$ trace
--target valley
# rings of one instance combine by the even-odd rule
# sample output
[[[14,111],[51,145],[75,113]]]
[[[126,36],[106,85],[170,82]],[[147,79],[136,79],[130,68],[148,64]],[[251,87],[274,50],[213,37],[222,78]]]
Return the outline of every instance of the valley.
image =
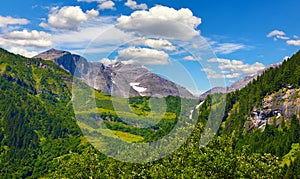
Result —
[[[294,69],[299,67],[299,52],[280,66],[268,69],[255,79],[239,90],[224,94],[220,93],[210,94],[203,100],[169,95],[164,97],[135,95],[129,98],[111,96],[84,83],[84,79],[76,79],[66,70],[50,60],[32,59],[13,54],[1,49],[0,53],[1,79],[0,122],[0,164],[3,177],[56,178],[66,177],[71,179],[74,174],[79,177],[109,177],[113,178],[147,176],[155,177],[184,176],[206,177],[213,176],[217,178],[230,177],[242,177],[275,178],[293,175],[299,175],[296,170],[299,165],[299,114],[298,105],[299,81],[300,77]],[[144,159],[150,161],[145,163],[123,162],[133,158]],[[163,146],[166,151],[156,151],[159,147],[155,141],[162,141]],[[258,120],[265,121],[264,131],[261,129]],[[214,124],[222,123],[220,129],[212,130]],[[173,131],[178,134],[170,138],[164,138]],[[157,157],[161,155],[165,156],[153,161],[147,156]],[[150,146],[151,152],[147,151],[145,146]],[[207,146],[198,147],[208,141]],[[117,156],[122,161],[113,158]]]

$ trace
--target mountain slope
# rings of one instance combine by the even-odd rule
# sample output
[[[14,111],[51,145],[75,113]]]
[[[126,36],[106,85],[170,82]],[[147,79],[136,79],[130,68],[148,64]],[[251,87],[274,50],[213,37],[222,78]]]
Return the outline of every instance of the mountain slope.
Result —
[[[72,54],[69,52],[51,49],[34,57],[42,59],[54,61],[57,65],[61,67],[80,79],[84,82],[90,86],[107,94],[118,97],[141,96],[150,95],[160,97],[165,97],[169,95],[175,96],[179,96],[187,98],[195,98],[189,91],[179,85],[176,84],[150,72],[149,70],[143,67],[134,65],[126,65],[119,62],[113,65],[105,66],[101,63],[97,62],[89,62],[84,58],[77,55]]]
[[[79,147],[81,142],[81,132],[75,121],[72,104],[70,103],[71,95],[69,90],[72,80],[72,76],[49,61],[45,61],[37,59],[30,59],[17,55],[11,54],[2,49],[0,49],[0,124],[0,163],[1,177],[8,178],[16,177],[21,178],[27,176],[41,177],[40,174],[48,172],[51,168],[50,162],[55,158],[67,153]],[[46,168],[47,164],[50,167]]]
[[[221,129],[219,133],[222,135],[235,135],[236,137],[235,146],[236,150],[242,150],[245,145],[248,145],[249,151],[251,153],[270,153],[279,157],[280,160],[293,148],[291,147],[300,141],[300,131],[299,104],[300,97],[299,95],[300,81],[300,51],[285,61],[280,65],[274,66],[265,71],[259,76],[248,84],[243,88],[235,92],[227,93],[226,111]],[[288,167],[286,165],[285,171]]]
[[[38,59],[30,59],[9,53],[4,50],[0,49],[0,145],[0,178],[142,178],[164,178],[185,177],[206,178],[210,177],[217,178],[263,178],[281,177],[276,157],[266,154],[252,154],[245,151],[234,151],[233,138],[229,136],[219,136],[213,139],[206,147],[199,149],[199,143],[205,122],[209,114],[211,101],[207,100],[199,107],[200,113],[198,122],[191,135],[180,148],[162,159],[152,162],[138,164],[118,161],[95,150],[82,135],[76,123],[72,106],[70,89],[75,87],[71,85],[73,79],[71,75],[60,68],[52,62]],[[78,93],[84,95],[88,92],[94,93],[98,109],[90,111],[83,111],[93,101],[87,100],[84,106],[74,103],[74,107],[82,109],[79,114],[88,120],[84,124],[87,132],[94,134],[99,131],[111,142],[122,139],[137,141],[141,140],[140,135],[157,140],[169,133],[177,121],[173,119],[180,111],[181,102],[184,106],[183,116],[190,113],[188,100],[170,96],[165,99],[168,103],[164,119],[150,128],[141,128],[127,125],[113,114],[111,101],[112,97],[96,91],[79,81],[73,81],[84,89]],[[138,112],[142,109],[146,115],[148,110],[147,105],[149,97],[136,97],[129,100],[131,106]],[[112,139],[107,130],[100,131],[98,127],[100,121],[104,121],[105,125],[116,135]],[[115,99],[118,103],[127,102],[127,99]],[[185,129],[180,127],[178,131],[191,130],[192,125]],[[180,134],[173,139],[175,143],[181,139]],[[184,124],[189,121],[187,117],[183,119]],[[128,131],[136,135],[127,135]],[[127,152],[122,150],[118,152]]]
[[[221,93],[225,94],[226,93],[234,92],[243,88],[253,81],[253,80],[257,79],[257,77],[262,75],[263,73],[271,68],[275,68],[279,66],[280,64],[281,63],[277,63],[269,66],[262,70],[260,70],[255,73],[244,77],[240,80],[232,84],[228,87],[215,87],[207,91],[200,95],[200,99],[203,100],[209,95],[212,94]]]

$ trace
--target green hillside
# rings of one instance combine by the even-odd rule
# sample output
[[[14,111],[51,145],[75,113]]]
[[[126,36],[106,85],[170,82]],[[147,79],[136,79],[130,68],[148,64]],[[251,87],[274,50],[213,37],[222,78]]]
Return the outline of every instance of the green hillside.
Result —
[[[81,147],[81,132],[75,121],[72,104],[70,102],[71,97],[70,88],[72,80],[71,76],[51,62],[34,59],[28,59],[21,56],[12,54],[0,49],[0,65],[1,67],[0,80],[1,91],[0,96],[0,163],[1,177],[5,178],[9,178],[13,176],[19,177],[32,176],[41,176],[42,173],[47,173],[49,169],[53,169],[49,163],[54,158],[68,153],[71,151],[79,151]]]
[[[239,91],[227,95],[226,114],[220,131],[220,135],[224,135],[235,134],[235,150],[241,150],[245,146],[249,146],[249,153],[269,153],[278,156],[281,162],[281,166],[296,161],[295,165],[299,166],[299,150],[294,154],[293,161],[287,161],[287,157],[283,157],[292,151],[294,151],[293,146],[300,142],[300,121],[299,104],[300,96],[299,92],[300,86],[300,52],[298,52],[289,59],[284,61],[280,66],[267,70],[255,80]],[[294,170],[294,173],[288,172],[286,177],[297,176],[296,178],[300,176],[300,174]],[[259,111],[263,115],[262,118],[258,120],[252,115]],[[281,115],[275,115],[271,113],[274,111],[280,111]],[[259,122],[264,124],[262,125],[258,124],[258,127],[252,127]]]
[[[162,138],[168,134],[178,122],[182,120],[187,123],[192,122],[188,116],[197,101],[170,96],[163,99],[154,99],[156,105],[151,105],[149,97],[138,97],[127,99],[114,98],[92,89],[78,80],[73,81],[73,77],[52,62],[38,59],[29,59],[0,49],[0,84],[1,90],[0,97],[0,178],[132,178],[280,178],[284,176],[300,176],[296,169],[299,164],[299,155],[294,143],[299,143],[299,121],[296,115],[279,126],[267,125],[265,131],[253,130],[245,130],[246,122],[254,106],[260,106],[263,99],[285,87],[293,85],[293,88],[299,88],[300,76],[299,70],[300,66],[300,52],[278,68],[269,70],[256,80],[240,91],[226,95],[217,94],[208,97],[204,103],[200,106],[198,119],[195,128],[183,126],[179,130],[192,132],[191,136],[185,141],[181,147],[169,155],[159,160],[140,164],[119,161],[107,156],[94,148],[104,149],[114,147],[114,143],[120,141],[137,143],[151,142]],[[221,130],[206,147],[199,149],[199,142],[206,125],[212,125],[208,120],[219,115],[216,111],[220,111],[223,103],[226,98],[226,111]],[[166,112],[162,114],[158,111],[150,113],[156,106],[159,110],[163,105],[162,101],[166,101]],[[172,141],[180,141],[183,136],[177,135]],[[114,105],[120,106],[119,110],[114,110]],[[126,147],[119,152],[126,154]],[[72,102],[72,89],[75,94]]]

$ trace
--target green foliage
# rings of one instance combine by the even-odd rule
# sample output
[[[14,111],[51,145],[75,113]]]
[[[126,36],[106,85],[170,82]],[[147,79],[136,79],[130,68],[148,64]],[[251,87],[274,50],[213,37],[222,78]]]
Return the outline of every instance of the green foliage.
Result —
[[[260,107],[262,99],[269,94],[276,92],[285,87],[292,86],[295,88],[300,86],[300,51],[288,60],[284,61],[279,67],[271,68],[265,72],[255,80],[250,83],[244,88],[234,93],[229,93],[227,96],[227,106],[226,108],[228,112],[232,108],[233,104],[238,104],[239,108],[235,111],[229,117],[226,121],[226,132],[238,131],[241,135],[242,131],[241,130],[246,118],[249,116],[250,112],[254,106]]]
[[[28,59],[18,55],[11,54],[0,48],[0,178],[39,178],[43,177],[56,178],[278,178],[284,176],[289,177],[297,173],[297,166],[299,169],[299,157],[297,156],[289,168],[282,169],[278,167],[279,162],[276,156],[269,154],[255,152],[250,146],[239,145],[235,140],[240,137],[240,129],[243,125],[243,120],[249,109],[256,103],[255,99],[260,99],[267,94],[266,90],[260,89],[259,85],[251,91],[251,85],[267,82],[263,77],[239,92],[229,94],[226,99],[227,103],[225,109],[226,114],[229,110],[232,114],[224,117],[227,126],[220,136],[215,137],[206,147],[199,149],[199,143],[205,125],[211,125],[208,121],[211,110],[218,110],[223,102],[214,99],[225,99],[225,95],[215,98],[210,95],[199,109],[199,119],[188,140],[178,149],[166,157],[156,161],[142,164],[127,163],[118,161],[100,153],[88,143],[76,123],[73,107],[76,109],[78,124],[85,126],[84,130],[96,136],[102,135],[108,144],[118,140],[108,135],[105,130],[101,129],[98,119],[109,129],[113,130],[115,134],[127,137],[132,134],[145,139],[141,142],[153,141],[161,138],[170,132],[179,119],[188,122],[189,112],[195,101],[169,96],[163,99],[166,103],[166,112],[161,120],[148,128],[144,128],[127,124],[127,121],[140,122],[137,117],[133,119],[131,114],[127,113],[120,117],[114,109],[113,102],[120,104],[127,103],[127,99],[117,99],[90,88],[76,79],[50,61],[45,61],[38,59]],[[153,109],[147,97],[139,97],[129,99],[131,109],[141,118],[147,116]],[[299,133],[296,132],[299,128],[293,119],[292,124],[284,130],[294,131],[291,141],[299,139]],[[71,104],[71,90],[76,91],[83,103],[77,103]],[[268,129],[266,135],[275,132],[276,136],[282,134],[274,129]],[[71,87],[73,79],[80,88]],[[182,136],[178,135],[173,139],[175,142],[180,140]],[[296,72],[287,69],[285,76]],[[295,79],[287,84],[294,84],[300,80]],[[268,89],[276,90],[273,84]],[[213,116],[219,117],[218,115],[213,113]],[[92,108],[95,101],[96,107]],[[235,135],[232,131],[238,131]],[[247,97],[248,92],[251,97]]]
[[[53,158],[64,154],[72,150],[78,150],[81,132],[75,122],[71,102],[70,104],[71,94],[68,86],[72,78],[69,74],[59,68],[51,62],[34,59],[29,59],[16,55],[11,54],[0,49],[0,60],[2,65],[5,64],[6,70],[1,71],[0,78],[0,151],[1,158],[0,167],[2,177],[6,178],[17,177],[17,178],[30,176],[34,178],[36,177],[43,176],[43,172],[47,172],[49,167],[48,163]]]
[[[250,83],[244,88],[236,92],[227,94],[226,110],[226,114],[224,117],[224,122],[220,131],[221,135],[229,135],[235,132],[236,136],[234,145],[236,151],[241,151],[245,145],[249,145],[248,152],[251,153],[258,153],[262,154],[269,153],[277,156],[281,158],[290,151],[292,144],[300,142],[300,131],[299,120],[294,116],[287,120],[288,122],[283,122],[279,128],[272,125],[267,125],[264,131],[258,130],[258,129],[246,132],[245,131],[244,125],[254,106],[258,107],[262,107],[262,99],[267,96],[273,93],[288,87],[299,88],[300,86],[300,51],[277,67],[272,67],[264,72],[264,73],[255,80]],[[290,168],[285,170],[291,172]]]

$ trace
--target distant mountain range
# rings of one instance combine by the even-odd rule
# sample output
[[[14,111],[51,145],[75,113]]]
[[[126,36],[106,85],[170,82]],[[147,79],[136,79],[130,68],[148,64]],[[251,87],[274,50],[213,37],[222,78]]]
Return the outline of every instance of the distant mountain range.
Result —
[[[98,144],[105,149],[123,140],[130,142],[136,141],[147,142],[152,146],[156,140],[168,135],[178,121],[188,122],[188,116],[195,100],[187,99],[182,102],[176,97],[170,96],[166,98],[168,108],[162,120],[148,128],[130,125],[126,121],[134,118],[129,113],[124,117],[119,117],[113,110],[112,98],[87,86],[78,80],[74,80],[92,94],[95,92],[99,105],[96,110],[89,110],[93,100],[86,100],[85,106],[72,103],[72,74],[89,83],[101,87],[101,83],[106,85],[103,90],[113,91],[114,85],[123,82],[128,86],[131,95],[148,95],[155,94],[155,90],[161,95],[177,91],[167,86],[177,85],[156,75],[141,67],[119,63],[107,67],[100,63],[90,63],[81,57],[64,51],[51,50],[38,56],[44,59],[28,58],[10,53],[0,47],[0,169],[2,178],[71,178],[77,176],[99,178],[134,178],[141,177],[140,172],[143,168],[143,178],[152,177],[156,178],[161,177],[165,170],[170,171],[163,177],[182,176],[189,176],[196,175],[200,178],[214,177],[219,178],[263,178],[299,178],[300,154],[299,140],[300,136],[300,104],[300,51],[280,65],[273,65],[265,70],[249,76],[227,88],[213,88],[210,93],[225,92],[240,89],[234,93],[230,93],[226,95],[214,95],[222,100],[206,100],[191,110],[198,113],[198,122],[194,129],[190,126],[177,128],[179,132],[191,129],[192,133],[189,139],[177,150],[168,156],[157,161],[138,165],[127,162],[120,162],[97,151],[81,133],[85,131],[94,136],[102,136],[104,141]],[[206,146],[199,150],[199,142],[207,126],[213,124],[218,118],[214,110],[222,114],[222,123],[213,140]],[[135,113],[139,112],[137,122],[149,120],[139,117],[149,112],[148,96],[128,99],[130,107]],[[105,125],[114,135],[108,134],[107,130],[101,130],[100,125]],[[126,155],[127,150],[117,148],[119,153]],[[224,104],[222,99],[226,99],[225,111],[219,110]],[[181,138],[179,134],[172,140],[177,143]],[[122,92],[122,85],[116,85],[116,89]],[[120,103],[127,103],[127,99],[118,99]],[[74,114],[74,107],[80,109],[78,113]],[[157,119],[150,116],[151,123]],[[87,99],[93,99],[92,95],[87,95]],[[91,169],[98,172],[94,174]],[[108,80],[103,82],[99,79]],[[183,108],[176,108],[183,105]]]
[[[169,95],[182,97],[187,98],[196,98],[188,90],[181,86],[163,78],[155,74],[150,72],[147,68],[140,66],[128,64],[124,64],[120,62],[107,66],[99,62],[88,62],[85,58],[78,55],[71,54],[70,52],[53,49],[51,49],[34,57],[35,58],[39,58],[46,60],[54,61],[56,64],[64,69],[90,86],[107,94],[118,97],[147,96],[165,97]]]
[[[83,57],[71,53],[67,51],[57,50],[53,48],[34,57],[35,58],[40,58],[44,60],[54,61],[59,66],[78,78],[90,86],[107,94],[118,97],[147,96],[165,97],[169,95],[176,96],[180,96],[186,98],[196,98],[187,89],[175,83],[161,77],[151,72],[145,67],[118,62],[114,64],[106,66],[99,62],[89,62]],[[263,74],[263,72],[273,67],[273,68],[278,66],[281,64],[273,64],[260,71],[258,71],[254,74],[249,75],[234,83],[228,87],[215,87],[205,92],[200,95],[200,100],[204,100],[209,94],[234,92],[243,88],[248,84],[259,76]]]
[[[242,79],[234,83],[228,87],[215,87],[201,94],[200,97],[201,100],[205,100],[206,97],[211,94],[222,93],[228,93],[236,91],[241,89],[248,85],[251,82],[259,76],[260,76],[266,71],[271,68],[279,67],[278,66],[282,63],[274,63],[276,64],[272,64],[265,68],[265,69],[257,71],[256,73],[243,77]]]

